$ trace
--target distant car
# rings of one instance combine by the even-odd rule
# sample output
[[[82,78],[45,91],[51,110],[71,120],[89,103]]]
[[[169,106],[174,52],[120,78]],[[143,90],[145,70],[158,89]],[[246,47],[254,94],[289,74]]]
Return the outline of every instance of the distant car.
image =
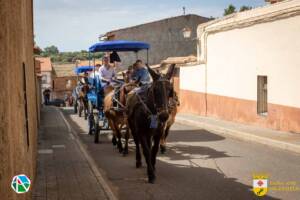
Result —
[[[51,100],[48,104],[49,105],[51,105],[59,107],[65,107],[66,105],[65,101],[62,99],[55,99]]]

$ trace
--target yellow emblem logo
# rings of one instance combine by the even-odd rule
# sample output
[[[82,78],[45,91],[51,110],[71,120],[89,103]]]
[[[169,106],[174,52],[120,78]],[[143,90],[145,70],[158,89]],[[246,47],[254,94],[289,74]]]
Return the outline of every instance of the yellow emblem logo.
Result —
[[[259,196],[263,196],[267,194],[268,188],[268,176],[266,175],[253,175],[253,191],[255,194],[255,195]]]

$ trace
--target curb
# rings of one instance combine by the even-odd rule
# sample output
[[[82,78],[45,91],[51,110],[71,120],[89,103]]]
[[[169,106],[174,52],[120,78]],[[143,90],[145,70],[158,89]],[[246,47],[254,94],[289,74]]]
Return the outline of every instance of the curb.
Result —
[[[207,123],[186,119],[187,118],[177,116],[176,118],[176,122],[182,124],[189,125],[197,127],[211,131],[219,135],[227,136],[232,138],[239,139],[245,141],[249,141],[266,145],[270,147],[274,147],[279,148],[283,150],[285,150],[296,153],[300,153],[300,145],[291,144],[289,143],[263,137],[255,135],[245,132],[232,129],[225,128],[221,126],[208,124]]]
[[[79,147],[84,156],[88,163],[98,182],[102,187],[104,191],[105,194],[109,200],[116,200],[118,199],[112,191],[112,190],[104,178],[104,177],[100,172],[95,162],[91,156],[88,153],[86,149],[76,133],[72,128],[60,109],[56,108],[58,112],[59,112],[65,123],[68,128],[69,134],[74,137],[74,139],[76,143]]]

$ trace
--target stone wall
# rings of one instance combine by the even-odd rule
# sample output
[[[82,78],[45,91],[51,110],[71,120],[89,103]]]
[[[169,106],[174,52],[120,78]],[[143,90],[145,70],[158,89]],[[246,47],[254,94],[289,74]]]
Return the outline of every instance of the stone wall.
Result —
[[[174,17],[153,22],[136,26],[109,32],[106,34],[110,40],[134,40],[148,42],[151,46],[149,53],[149,64],[159,64],[163,60],[169,57],[173,57],[195,55],[197,54],[197,42],[195,39],[197,34],[196,31],[199,24],[209,21],[209,19],[207,18],[195,15],[186,15],[182,16]],[[136,59],[135,53],[131,52],[129,53],[119,53],[122,60],[123,67],[126,66],[131,65]],[[181,31],[185,28],[191,28],[191,37],[187,39],[183,37],[183,32]],[[138,53],[138,57],[146,62],[146,51],[142,51]]]
[[[36,165],[37,133],[37,113],[36,92],[33,51],[33,7],[32,0],[0,0],[0,56],[0,78],[1,82],[0,99],[0,200],[17,200],[31,199],[31,192],[21,195],[14,192],[10,186],[13,176],[20,174],[26,174],[34,183]],[[24,96],[26,90],[27,104]]]

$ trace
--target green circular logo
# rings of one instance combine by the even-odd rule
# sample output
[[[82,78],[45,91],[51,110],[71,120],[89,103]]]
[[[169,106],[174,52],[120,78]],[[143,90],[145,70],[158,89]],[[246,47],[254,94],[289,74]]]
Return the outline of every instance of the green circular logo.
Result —
[[[12,181],[11,186],[14,191],[19,194],[21,193],[25,193],[29,191],[31,182],[30,180],[26,175],[22,174],[20,175],[14,176]]]

